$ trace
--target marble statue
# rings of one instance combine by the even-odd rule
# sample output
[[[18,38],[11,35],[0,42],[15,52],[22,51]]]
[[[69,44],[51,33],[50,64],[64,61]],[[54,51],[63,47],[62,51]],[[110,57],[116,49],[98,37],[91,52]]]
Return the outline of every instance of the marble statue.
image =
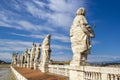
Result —
[[[46,72],[47,70],[48,65],[50,60],[50,54],[51,50],[50,45],[50,40],[51,36],[52,35],[48,34],[43,41],[42,46],[42,53],[40,65],[41,65],[41,70],[42,72]]]
[[[17,66],[20,66],[20,55],[18,55],[17,64]]]
[[[27,68],[31,67],[30,66],[30,57],[31,49],[27,49]]]
[[[36,44],[33,43],[33,44],[30,55],[30,68],[33,68],[34,61],[36,48]]]
[[[27,49],[23,54],[24,58],[24,62],[23,67],[26,67],[27,63]]]
[[[18,53],[16,52],[15,51],[12,55],[12,64],[15,64],[16,66],[17,62],[17,57]]]
[[[70,33],[71,45],[73,53],[73,58],[70,64],[71,65],[75,66],[79,66],[85,64],[86,58],[87,60],[87,56],[90,52],[91,44],[91,38],[93,38],[95,36],[93,31],[89,24],[88,23],[86,18],[85,15],[86,12],[84,8],[79,8],[76,13],[76,17],[74,18],[73,23],[71,26]]]
[[[23,67],[24,61],[25,57],[24,59],[24,54],[22,52],[22,55],[20,57],[20,64],[21,62],[20,66]]]
[[[34,69],[37,69],[38,61],[39,63],[40,53],[40,49],[41,45],[39,44],[40,45],[36,46],[35,56],[34,63]]]

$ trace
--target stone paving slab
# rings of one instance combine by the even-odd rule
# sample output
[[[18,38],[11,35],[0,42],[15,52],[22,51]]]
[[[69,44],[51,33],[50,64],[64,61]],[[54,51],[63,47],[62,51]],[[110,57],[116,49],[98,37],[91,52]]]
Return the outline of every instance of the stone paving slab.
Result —
[[[54,74],[48,73],[43,73],[39,71],[41,70],[34,70],[26,68],[14,67],[19,73],[29,80],[68,80],[68,78],[67,77]]]

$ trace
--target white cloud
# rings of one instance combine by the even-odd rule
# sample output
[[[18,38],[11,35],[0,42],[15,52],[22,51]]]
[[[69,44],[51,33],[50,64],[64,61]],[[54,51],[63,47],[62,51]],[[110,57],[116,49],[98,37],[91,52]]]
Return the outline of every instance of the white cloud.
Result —
[[[27,49],[27,48],[31,48],[32,47],[32,43],[34,42],[30,42],[18,40],[14,40],[4,39],[0,39],[0,44],[1,42],[0,46],[0,50],[3,51],[23,51]],[[51,49],[60,50],[70,50],[70,48],[63,45],[62,47],[62,45],[52,44],[51,45]],[[38,44],[40,43],[35,43]]]
[[[0,39],[0,44],[1,42],[0,46],[0,50],[3,51],[23,51],[27,49],[28,48],[32,47],[32,42],[23,41],[17,40],[12,40],[4,39]]]
[[[88,60],[86,61],[91,62],[109,62],[120,61],[120,56],[116,56],[104,55],[89,55],[88,58]]]
[[[50,32],[54,31],[54,29],[46,26],[39,25],[33,24],[27,21],[19,21],[18,24],[22,27],[20,28],[28,31],[32,31],[30,32],[34,31],[38,31],[36,32],[41,31],[52,31]]]
[[[51,59],[57,61],[67,61],[71,60],[71,57],[73,57],[69,54],[61,52],[57,52],[55,55],[51,56]]]
[[[41,1],[35,0],[32,1],[37,4],[39,7],[43,8],[47,5]]]
[[[51,36],[52,36],[51,39],[53,40],[57,40],[63,42],[70,42],[70,41],[69,37],[62,34],[53,33]],[[25,34],[24,34],[10,33],[13,35],[21,36],[25,37],[29,37],[34,38],[43,39],[46,35],[45,34],[39,35],[41,34],[37,35],[39,34],[29,34],[29,36]]]
[[[10,53],[5,53],[7,52],[4,53],[0,52],[0,60],[6,61],[4,60],[10,61],[12,57],[12,54]]]
[[[61,51],[64,50],[62,51],[66,50],[70,50],[70,48],[66,46],[62,45],[60,45],[52,44],[51,47],[52,49],[61,50]]]
[[[92,40],[92,45],[100,44],[100,41]]]
[[[48,20],[49,23],[46,23],[47,25],[52,24],[52,27],[60,27],[64,29],[68,29],[67,27],[69,27],[70,26],[73,19],[73,17],[75,15],[76,12],[76,9],[78,9],[81,6],[85,5],[84,1],[81,0],[80,1],[72,1],[72,0],[69,1],[65,1],[65,0],[49,0],[49,3],[44,3],[42,1],[38,1],[37,0],[35,1],[33,0],[33,1],[35,4],[31,3],[31,2],[26,2],[26,3],[24,3],[26,7],[26,9],[29,13],[32,14],[34,17],[40,18],[40,19],[45,19],[45,20]],[[40,7],[38,7],[35,4],[39,5]],[[48,9],[47,8],[44,8],[45,6],[48,7]],[[41,9],[40,7],[42,7]],[[78,3],[80,3],[78,4]],[[52,10],[52,12],[51,11]]]
[[[54,33],[54,35],[52,35],[52,39],[61,41],[62,42],[70,42],[70,40],[69,36],[64,36],[66,35]]]
[[[12,33],[10,33],[13,35],[21,36],[25,37],[29,37],[34,38],[42,39],[46,36],[42,35],[32,34],[27,35],[25,34],[23,34]]]

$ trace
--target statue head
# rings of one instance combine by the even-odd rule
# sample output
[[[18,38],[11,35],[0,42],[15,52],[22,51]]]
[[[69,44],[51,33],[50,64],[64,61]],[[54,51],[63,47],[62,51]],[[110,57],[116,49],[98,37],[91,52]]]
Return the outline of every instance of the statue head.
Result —
[[[40,47],[41,47],[41,44],[37,45]]]
[[[84,15],[85,17],[86,12],[85,8],[79,8],[76,13],[76,15]]]
[[[50,39],[51,35],[49,33],[46,37],[49,39]]]

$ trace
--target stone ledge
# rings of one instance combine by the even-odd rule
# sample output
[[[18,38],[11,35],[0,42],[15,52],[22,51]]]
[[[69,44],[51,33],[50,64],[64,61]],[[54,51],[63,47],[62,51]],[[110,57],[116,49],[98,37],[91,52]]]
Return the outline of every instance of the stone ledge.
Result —
[[[17,80],[29,80],[27,79],[18,72],[11,66],[11,69],[15,76]]]

